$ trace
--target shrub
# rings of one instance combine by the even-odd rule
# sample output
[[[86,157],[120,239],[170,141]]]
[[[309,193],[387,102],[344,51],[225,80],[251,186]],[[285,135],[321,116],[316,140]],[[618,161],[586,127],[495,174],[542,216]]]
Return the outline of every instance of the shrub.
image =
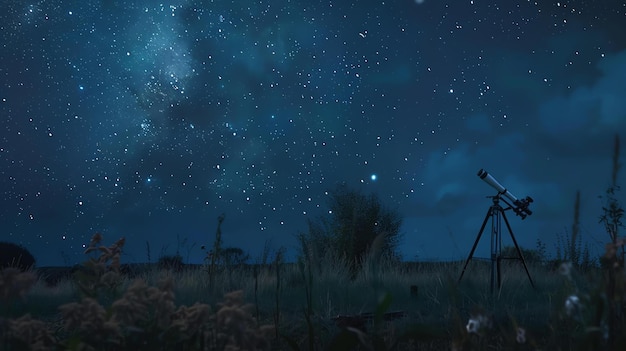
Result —
[[[19,245],[13,243],[7,242],[0,242],[0,269],[11,267],[19,268],[21,271],[25,271],[35,266],[35,259],[31,253],[25,248]]]
[[[354,277],[362,265],[377,238],[381,236],[379,255],[400,260],[400,255],[397,249],[401,236],[400,229],[402,222],[402,217],[398,209],[392,209],[384,205],[380,197],[373,193],[368,195],[358,190],[351,189],[343,183],[328,193],[328,213],[309,223],[309,232],[301,234],[299,240],[306,240],[308,247],[323,256],[330,250],[332,254],[338,257],[343,257],[350,263],[350,267]]]

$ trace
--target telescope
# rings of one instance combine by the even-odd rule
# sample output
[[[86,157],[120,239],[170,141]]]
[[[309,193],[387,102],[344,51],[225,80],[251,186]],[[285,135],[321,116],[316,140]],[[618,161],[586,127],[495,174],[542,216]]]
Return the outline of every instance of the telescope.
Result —
[[[487,171],[480,169],[477,175],[482,179],[488,184],[498,191],[498,196],[503,195],[511,201],[513,205],[509,204],[516,214],[524,220],[527,215],[531,215],[532,211],[528,209],[529,204],[533,202],[532,198],[528,196],[521,200],[517,198],[509,191],[504,187],[491,175]]]
[[[486,170],[480,169],[477,175],[483,180],[498,191],[497,195],[487,197],[492,199],[493,203],[487,212],[477,237],[466,261],[458,281],[460,282],[470,261],[471,260],[488,221],[491,217],[491,293],[495,292],[496,284],[499,290],[501,286],[501,260],[511,258],[521,260],[530,282],[534,289],[534,284],[531,277],[522,252],[518,245],[505,213],[506,210],[513,209],[515,213],[523,219],[533,213],[527,208],[533,199],[528,196],[524,199],[520,200],[516,197],[504,187],[492,176]],[[501,219],[503,219],[505,223],[515,247],[517,253],[517,257],[502,257]],[[510,207],[503,208],[500,204],[500,199]]]

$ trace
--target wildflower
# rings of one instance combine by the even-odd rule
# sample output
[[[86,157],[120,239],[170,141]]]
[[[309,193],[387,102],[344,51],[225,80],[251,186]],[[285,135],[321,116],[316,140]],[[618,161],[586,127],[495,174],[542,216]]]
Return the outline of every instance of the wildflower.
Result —
[[[26,314],[20,318],[8,321],[9,327],[8,334],[21,341],[26,345],[30,345],[30,349],[35,350],[47,350],[52,349],[55,339],[52,334],[47,328],[46,324],[42,321],[32,318],[30,314]]]
[[[617,253],[619,248],[625,245],[626,245],[626,239],[624,238],[618,238],[615,243],[611,242],[606,244],[605,247],[605,253],[604,258],[608,260],[610,262],[612,262],[613,268],[617,268],[619,267],[619,263],[617,259]]]
[[[37,278],[35,274],[31,272],[21,272],[18,268],[8,267],[7,268],[0,270],[0,300],[7,301],[16,297],[24,299],[26,294],[36,282]]]
[[[90,298],[85,298],[80,302],[75,302],[64,304],[58,308],[63,317],[65,330],[71,333],[77,333],[83,337],[92,341],[114,340],[119,341],[122,337],[121,331],[118,324],[114,321],[109,320],[108,313],[103,306],[100,305],[97,300]]]
[[[100,245],[99,250],[102,251],[104,256],[108,257],[112,256],[112,252],[111,251],[108,247],[102,246],[101,247]]]
[[[239,290],[224,295],[224,303],[218,303],[219,309],[216,314],[214,319],[218,331],[217,336],[218,340],[223,340],[226,344],[225,350],[255,350],[268,349],[272,331],[274,331],[274,326],[254,327],[258,324],[252,315],[250,308],[253,305],[244,304],[243,297],[243,291]]]
[[[580,309],[580,299],[575,295],[571,295],[569,296],[568,296],[565,302],[565,306],[566,312],[568,316],[571,316]]]
[[[99,233],[95,233],[92,237],[88,246],[85,250],[84,253],[87,254],[91,252],[91,251],[95,251],[97,250],[96,245],[100,243],[102,239],[102,235]]]
[[[558,273],[569,278],[571,277],[572,266],[572,262],[564,262],[559,266]]]
[[[466,326],[466,328],[468,333],[478,333],[479,327],[480,329],[480,324],[478,320],[472,318],[471,317]]]
[[[482,334],[482,331],[490,326],[490,322],[487,316],[479,315],[478,316],[470,318],[466,327],[467,332],[471,334],[478,334],[478,335]]]
[[[112,289],[116,287],[120,284],[120,275],[116,272],[112,271],[108,271],[100,277],[100,283],[107,287]]]
[[[121,263],[120,260],[120,256],[118,253],[111,258],[110,266],[113,270],[118,271],[119,271]]]
[[[125,243],[125,237],[123,237],[119,239],[110,247],[112,251],[113,249],[114,254],[120,254]]]
[[[197,303],[189,307],[185,306],[180,306],[174,314],[173,313],[171,327],[176,329],[183,335],[189,338],[198,332],[200,332],[202,327],[208,323],[209,323],[211,315],[211,309],[209,305]]]
[[[517,332],[516,339],[517,343],[522,344],[524,344],[526,341],[526,333],[525,329],[521,328],[522,327],[517,327]]]

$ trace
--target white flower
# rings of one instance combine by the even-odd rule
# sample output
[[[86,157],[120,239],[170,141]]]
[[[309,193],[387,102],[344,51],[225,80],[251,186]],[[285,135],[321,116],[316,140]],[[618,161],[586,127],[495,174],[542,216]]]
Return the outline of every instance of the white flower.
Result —
[[[478,333],[479,327],[480,329],[480,324],[478,320],[471,318],[470,318],[467,325],[466,326],[467,332],[471,334],[472,333]]]
[[[575,295],[572,295],[568,296],[565,302],[565,307],[567,315],[570,316],[579,310],[580,306],[580,299]]]
[[[569,278],[571,275],[572,266],[572,262],[564,262],[559,266],[558,273]]]
[[[490,322],[488,318],[487,317],[482,315],[477,315],[479,316],[473,316],[470,318],[466,327],[467,332],[471,334],[481,334],[481,331],[490,326]]]
[[[524,344],[526,341],[526,332],[524,328],[519,327],[517,328],[517,332],[516,341],[520,344]]]

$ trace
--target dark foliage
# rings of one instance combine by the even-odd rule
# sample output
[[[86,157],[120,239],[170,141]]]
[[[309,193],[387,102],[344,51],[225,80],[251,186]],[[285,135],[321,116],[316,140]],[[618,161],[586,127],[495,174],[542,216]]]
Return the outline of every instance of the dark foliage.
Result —
[[[521,247],[519,247],[524,259],[527,264],[543,264],[546,260],[544,254],[540,251],[536,249],[528,249]],[[504,246],[502,250],[501,254],[503,258],[512,259],[519,259],[518,252],[514,246]]]
[[[345,253],[346,257],[359,264],[360,264],[378,235],[384,235],[384,243],[380,253],[391,256],[397,256],[396,249],[399,242],[399,231],[402,219],[398,212],[391,210],[383,205],[379,197],[374,194],[366,195],[359,191],[350,189],[345,186],[340,186],[330,193],[329,206],[331,211],[330,218],[330,227],[335,236],[337,247]]]
[[[181,255],[168,255],[160,257],[157,264],[159,269],[170,269],[178,272],[182,271],[182,270],[184,266],[183,260]]]
[[[300,240],[306,241],[309,248],[317,252],[317,255],[324,256],[330,249],[337,257],[344,257],[349,261],[353,271],[359,270],[366,256],[371,250],[376,238],[382,236],[382,247],[377,248],[377,254],[399,259],[397,248],[399,242],[402,217],[397,211],[384,206],[380,198],[375,194],[366,195],[360,191],[349,189],[346,185],[341,185],[329,193],[328,205],[329,213],[313,222],[309,222],[309,232],[301,235]]]
[[[221,250],[221,259],[225,265],[230,266],[241,266],[245,264],[250,258],[249,254],[245,253],[242,248],[234,247],[226,247]]]
[[[34,257],[27,249],[22,246],[13,243],[7,242],[0,242],[0,269],[8,267],[12,267],[19,268],[22,272],[34,267],[36,262]]]
[[[70,280],[73,276],[72,267],[38,267],[37,270],[37,274],[40,279],[44,281],[47,286],[51,287],[56,286],[61,282]]]

